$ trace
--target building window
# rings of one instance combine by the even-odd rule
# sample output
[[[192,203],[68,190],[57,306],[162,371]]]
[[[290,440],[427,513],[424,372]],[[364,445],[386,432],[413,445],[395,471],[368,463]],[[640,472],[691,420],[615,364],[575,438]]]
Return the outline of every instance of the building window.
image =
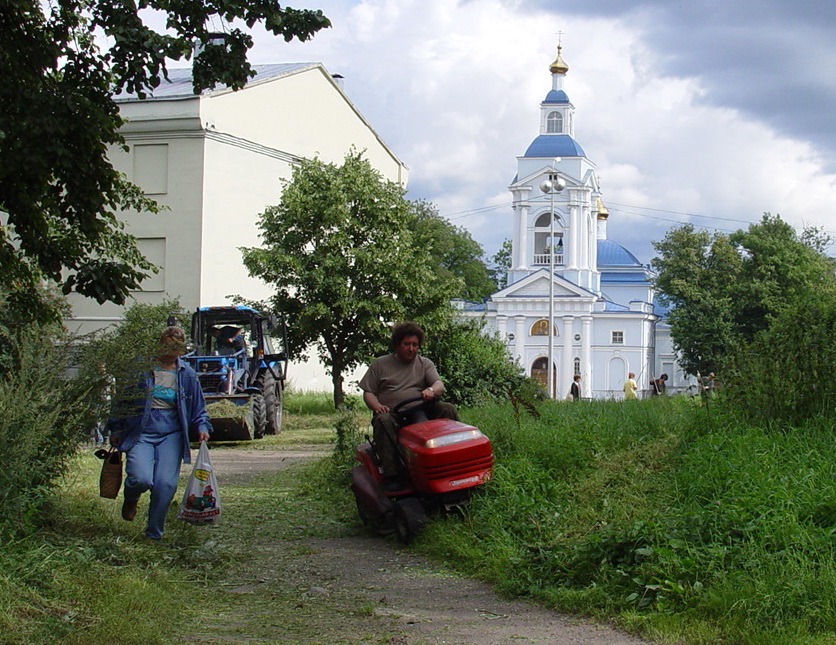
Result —
[[[624,345],[624,331],[612,331],[612,338],[611,343],[615,345],[615,344]]]
[[[575,357],[574,362],[574,375],[580,375],[581,373],[581,367],[580,358]]]
[[[552,245],[551,234],[551,230],[550,213],[543,213],[535,220],[534,243],[534,253],[533,264],[539,266],[547,266],[551,263],[550,252],[554,252],[554,264],[559,266],[563,265],[564,259],[563,230],[563,226],[560,215],[556,213],[554,215],[555,234],[554,245]]]
[[[158,238],[137,238],[137,247],[142,254],[147,259],[158,268],[158,272],[150,274],[141,284],[139,289],[130,291],[157,292],[164,292],[166,288],[166,238],[160,237]]]
[[[563,133],[563,116],[560,112],[554,111],[548,114],[546,123],[547,127],[546,132],[552,134]]]
[[[531,328],[530,333],[531,336],[548,336],[548,330],[549,324],[547,319],[541,319],[534,323]],[[556,325],[553,329],[553,334],[556,338],[558,335]]]
[[[168,171],[169,149],[168,144],[142,144],[133,146],[133,182],[141,188],[146,195],[163,194],[168,193]]]

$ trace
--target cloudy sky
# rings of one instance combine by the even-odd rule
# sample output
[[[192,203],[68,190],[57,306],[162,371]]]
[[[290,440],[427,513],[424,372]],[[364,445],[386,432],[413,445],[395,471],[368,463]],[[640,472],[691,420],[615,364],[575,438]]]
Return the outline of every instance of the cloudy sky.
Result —
[[[317,61],[345,77],[345,92],[410,170],[409,197],[434,201],[443,216],[468,229],[491,256],[511,233],[510,182],[516,173],[516,158],[538,134],[539,105],[552,85],[548,67],[556,55],[558,32],[562,32],[563,56],[570,68],[564,87],[576,108],[576,138],[597,168],[610,214],[609,238],[631,249],[643,263],[653,258],[651,241],[661,239],[669,227],[687,221],[712,230],[734,230],[759,219],[764,211],[778,213],[797,228],[815,224],[836,235],[832,213],[836,181],[836,14],[834,0],[448,0],[306,0],[296,8],[321,8],[334,24],[308,43],[288,43],[257,34],[251,60],[255,63]]]

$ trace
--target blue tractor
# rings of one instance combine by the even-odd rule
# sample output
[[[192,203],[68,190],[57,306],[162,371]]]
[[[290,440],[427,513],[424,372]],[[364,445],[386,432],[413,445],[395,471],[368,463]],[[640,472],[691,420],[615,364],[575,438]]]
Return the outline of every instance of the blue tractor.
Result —
[[[225,400],[239,406],[248,406],[246,413],[235,417],[211,417],[213,427],[212,440],[246,440],[279,433],[282,427],[282,398],[287,371],[286,325],[283,316],[265,314],[246,306],[200,307],[192,316],[191,333],[191,351],[183,357],[197,373],[207,404]],[[169,324],[174,324],[176,317],[172,316]]]

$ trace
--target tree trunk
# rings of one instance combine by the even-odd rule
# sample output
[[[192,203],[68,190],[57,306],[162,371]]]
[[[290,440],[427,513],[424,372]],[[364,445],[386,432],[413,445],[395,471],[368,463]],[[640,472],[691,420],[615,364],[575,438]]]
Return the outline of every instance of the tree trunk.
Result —
[[[343,377],[343,370],[341,361],[332,360],[332,366],[331,373],[333,389],[334,404],[336,409],[340,409],[344,406]]]

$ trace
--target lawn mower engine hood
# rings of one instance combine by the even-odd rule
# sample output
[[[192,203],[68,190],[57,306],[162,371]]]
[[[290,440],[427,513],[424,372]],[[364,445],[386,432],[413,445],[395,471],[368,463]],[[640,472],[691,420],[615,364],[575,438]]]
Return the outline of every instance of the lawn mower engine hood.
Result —
[[[415,489],[434,494],[444,494],[480,485],[490,478],[493,461],[493,455],[490,440],[476,427],[448,419],[436,419],[405,426],[400,430],[399,439]]]

